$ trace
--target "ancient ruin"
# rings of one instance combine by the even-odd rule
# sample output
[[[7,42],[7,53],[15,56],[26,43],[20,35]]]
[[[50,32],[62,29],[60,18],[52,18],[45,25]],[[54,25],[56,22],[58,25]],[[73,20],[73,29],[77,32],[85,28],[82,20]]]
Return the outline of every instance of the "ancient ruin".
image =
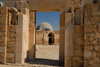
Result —
[[[1,6],[0,9],[0,63],[23,63],[26,61],[33,61],[35,58],[35,51],[36,39],[35,35],[36,31],[35,32],[36,26],[35,28],[36,20],[36,15],[35,17],[36,12],[42,11],[60,11],[60,30],[59,35],[60,33],[59,40],[59,47],[60,45],[59,52],[59,61],[64,64],[64,67],[100,67],[100,27],[100,0],[7,0],[3,1],[1,0],[0,5]]]
[[[44,23],[39,24],[36,30],[36,45],[59,45],[59,31],[57,31],[53,30],[52,26],[48,23],[46,22],[42,22]]]

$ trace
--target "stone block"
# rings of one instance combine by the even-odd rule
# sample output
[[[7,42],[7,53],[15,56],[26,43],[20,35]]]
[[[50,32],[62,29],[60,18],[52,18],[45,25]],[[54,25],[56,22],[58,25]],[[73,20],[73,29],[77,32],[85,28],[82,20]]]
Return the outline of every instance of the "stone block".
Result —
[[[73,67],[82,67],[83,66],[83,62],[79,61],[73,61]]]
[[[0,58],[4,58],[5,54],[5,53],[0,52]]]
[[[8,31],[15,32],[16,30],[16,26],[14,25],[9,25],[8,27]]]
[[[90,42],[93,43],[91,44],[95,46],[99,44],[99,42],[98,42],[94,40],[95,41]]]
[[[15,58],[7,58],[7,63],[15,63]]]
[[[84,45],[91,45],[91,42],[87,41],[84,41]]]
[[[98,33],[100,33],[100,24],[98,24]]]
[[[98,67],[98,65],[96,61],[92,59],[89,60],[89,65],[93,67]]]
[[[95,51],[99,51],[100,46],[96,46],[94,47]]]
[[[7,58],[15,58],[15,53],[7,53]]]
[[[7,32],[0,32],[0,37],[5,36],[7,36]]]
[[[0,16],[0,25],[7,25],[7,21],[8,17],[6,16]]]
[[[84,16],[90,18],[91,18],[92,13],[90,12],[84,12]]]
[[[82,50],[83,48],[83,46],[81,45],[74,45],[73,48],[75,50]]]
[[[4,32],[7,31],[7,25],[0,25],[0,31]]]
[[[92,16],[95,16],[100,15],[100,12],[92,12]]]
[[[93,53],[89,52],[84,51],[84,57],[91,57],[93,55],[91,54]]]
[[[6,50],[5,46],[0,46],[0,52],[6,52]]]
[[[83,42],[85,41],[81,38],[76,38],[75,40],[76,44],[82,44],[80,45],[85,44]]]
[[[84,7],[84,11],[87,12],[91,12],[91,5],[89,4],[85,4]]]
[[[84,24],[86,25],[90,25],[91,23],[91,19],[89,17],[85,17],[84,20]]]
[[[74,33],[83,33],[83,25],[74,25]]]
[[[100,38],[100,33],[97,33],[95,36],[95,38]]]
[[[97,55],[98,58],[100,58],[100,52],[98,52]]]
[[[25,15],[29,16],[29,10],[27,8],[23,8],[22,10],[21,8],[21,13],[25,14]]]
[[[1,38],[0,36],[0,41],[1,43],[5,43],[6,38],[7,37],[3,36]]]
[[[15,48],[14,47],[12,48],[7,48],[7,52],[10,53],[15,53]]]
[[[81,57],[75,57],[74,55],[73,60],[74,61],[81,61]]]
[[[39,0],[29,0],[29,9],[32,10],[36,10],[37,11],[42,10],[46,10],[44,11],[49,10],[53,10],[64,9],[65,8],[67,4],[66,5],[67,1],[57,0],[59,1],[53,0],[41,0],[43,1]],[[37,5],[38,4],[40,5]],[[35,7],[32,7],[33,6]]]
[[[83,38],[84,36],[84,34],[82,33],[74,33],[73,36],[73,38]]]
[[[99,64],[100,62],[99,58],[97,57],[95,57],[93,58],[95,62]]]
[[[89,41],[91,37],[91,35],[89,34],[84,34],[84,40],[85,40]]]
[[[93,46],[84,46],[84,51],[89,52],[93,51]]]
[[[77,56],[78,56],[82,57],[83,55],[83,51],[81,50],[74,50],[74,54]]]
[[[98,12],[99,10],[99,3],[94,3],[92,4],[91,5],[91,10],[94,12]]]
[[[92,52],[92,56],[90,57],[94,58],[97,57],[97,52]]]
[[[3,43],[0,43],[0,46],[5,46],[5,43],[1,42]]]
[[[7,42],[7,47],[10,48],[14,48],[15,46],[15,42]]]
[[[100,19],[99,21],[99,16],[92,16],[91,20],[91,24],[99,24],[99,23]]]
[[[97,33],[97,25],[92,25],[92,31],[95,33]]]
[[[8,31],[7,33],[8,37],[16,37],[16,32],[10,32]]]
[[[6,63],[5,58],[0,58],[0,63],[4,63],[2,64]]]
[[[92,31],[92,26],[90,25],[84,25],[84,32],[87,33],[91,33]]]
[[[1,14],[8,14],[8,7],[1,7],[0,10],[1,10]]]
[[[71,57],[66,57],[65,55],[65,67],[71,67],[72,64]]]
[[[16,38],[8,37],[7,36],[7,41],[10,42],[16,42]]]

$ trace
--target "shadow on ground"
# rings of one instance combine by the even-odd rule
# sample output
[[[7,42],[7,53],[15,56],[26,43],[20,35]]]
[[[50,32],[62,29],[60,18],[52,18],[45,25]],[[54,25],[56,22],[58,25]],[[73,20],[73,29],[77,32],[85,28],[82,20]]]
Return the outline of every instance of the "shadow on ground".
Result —
[[[59,60],[54,60],[48,59],[38,58],[36,59],[32,62],[27,62],[30,64],[43,65],[55,66],[64,67],[63,64],[60,63]]]

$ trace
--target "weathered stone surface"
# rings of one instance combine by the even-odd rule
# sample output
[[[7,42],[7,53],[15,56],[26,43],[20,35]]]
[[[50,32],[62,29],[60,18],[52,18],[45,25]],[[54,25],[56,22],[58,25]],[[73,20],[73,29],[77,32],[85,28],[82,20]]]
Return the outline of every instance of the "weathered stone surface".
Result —
[[[81,38],[76,38],[76,44],[83,44],[83,39]]]
[[[100,33],[100,24],[98,24],[98,33]]]
[[[1,47],[0,45],[0,52],[5,52],[6,50],[5,46],[3,46]]]
[[[84,46],[84,51],[89,52],[93,50],[93,46]]]
[[[76,61],[81,61],[81,57],[73,57],[73,60]]]
[[[72,62],[71,61],[71,57],[65,57],[65,66],[68,67],[66,66],[71,67]]]
[[[95,3],[91,4],[91,10],[94,12],[99,11],[99,3]]]
[[[92,13],[91,12],[87,13],[89,12],[84,12],[84,16],[90,18],[91,18]]]
[[[84,32],[87,33],[91,33],[92,32],[92,28],[91,25],[84,25]]]
[[[5,54],[6,53],[0,52],[0,58],[4,58]]]
[[[95,36],[95,38],[100,38],[100,33],[97,33]]]
[[[99,24],[99,20],[100,22],[99,17],[100,16],[92,16],[91,20],[92,24]]]
[[[84,20],[84,24],[87,25],[91,24],[91,19],[89,17],[85,17]]]
[[[73,61],[73,66],[76,67],[82,67],[83,65],[83,63],[78,61]]]
[[[83,25],[74,25],[74,32],[77,33],[82,33],[84,28],[83,29]]]
[[[91,5],[89,4],[85,4],[84,7],[85,8],[84,11],[87,12],[91,12]]]
[[[1,14],[8,14],[8,7],[2,7],[0,8],[1,10]]]
[[[83,56],[83,52],[80,50],[75,50],[74,53],[77,57],[78,56],[82,57]]]
[[[84,57],[91,57],[92,55],[92,53],[90,52],[86,52],[85,50],[84,55]]]
[[[91,37],[91,35],[89,34],[84,34],[84,40],[85,40],[89,41]]]
[[[92,31],[95,33],[97,33],[97,25],[92,25]]]
[[[15,32],[16,30],[16,26],[15,25],[11,25],[9,26],[8,27],[8,31]]]
[[[83,46],[81,45],[74,45],[73,48],[75,50],[82,50],[83,48]]]
[[[15,54],[13,53],[7,53],[7,57],[10,58],[14,58],[15,56]]]

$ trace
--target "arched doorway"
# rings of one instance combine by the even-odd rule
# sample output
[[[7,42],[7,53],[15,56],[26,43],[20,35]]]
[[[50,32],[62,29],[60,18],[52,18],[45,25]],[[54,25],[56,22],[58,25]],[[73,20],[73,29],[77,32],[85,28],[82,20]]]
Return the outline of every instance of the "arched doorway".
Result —
[[[53,33],[49,33],[48,36],[48,43],[49,45],[53,45],[54,43],[54,34]]]

